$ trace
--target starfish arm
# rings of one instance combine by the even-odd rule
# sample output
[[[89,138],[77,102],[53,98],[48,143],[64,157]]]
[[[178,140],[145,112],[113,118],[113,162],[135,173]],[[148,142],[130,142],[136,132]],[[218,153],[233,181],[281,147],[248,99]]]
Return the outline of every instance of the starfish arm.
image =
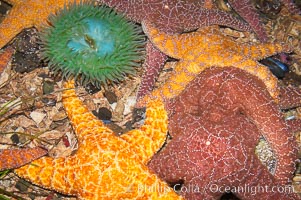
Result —
[[[287,109],[296,107],[300,107],[301,105],[301,89],[297,87],[291,86],[287,86],[289,87],[281,87],[280,90],[279,101],[279,105],[281,108],[282,109]]]
[[[145,106],[145,104],[153,99],[159,98],[165,101],[169,99],[173,98],[180,94],[191,81],[200,73],[211,65],[202,64],[198,62],[192,61],[182,61],[178,62],[172,73],[165,83],[159,88],[151,92],[151,94],[147,95],[138,101],[136,105],[137,107],[141,107]],[[254,75],[260,79],[264,82],[271,96],[275,99],[277,99],[279,92],[278,87],[278,81],[276,77],[264,66],[252,60],[247,60],[234,66],[241,69],[242,69]],[[221,65],[215,67],[230,67],[231,63],[226,63],[230,65]],[[207,57],[203,57],[204,60]]]
[[[178,95],[185,89],[186,85],[194,79],[205,67],[201,67],[196,63],[192,61],[182,61],[177,63],[172,73],[164,84],[159,88],[154,90],[149,94],[145,96],[138,101],[136,105],[136,107],[143,107],[149,102],[155,99],[161,99],[164,101],[166,101]]]
[[[300,14],[301,12],[300,8],[297,7],[293,0],[282,0],[283,4],[286,6],[290,13],[291,12],[293,14]]]
[[[17,168],[43,156],[48,153],[47,152],[46,150],[39,147],[34,147],[36,148],[15,149],[8,149],[0,150],[0,158],[1,156],[0,165],[0,171],[7,169]]]
[[[74,175],[72,171],[75,165],[73,161],[72,157],[68,158],[59,158],[43,157],[37,160],[36,160],[31,163],[20,168],[13,170],[18,176],[27,180],[33,183],[44,187],[45,188],[55,190],[62,193],[67,194],[74,195],[73,186],[75,184]]]
[[[287,183],[291,180],[295,167],[295,162],[297,159],[297,145],[294,136],[290,131],[283,118],[279,110],[278,104],[276,104],[273,98],[269,95],[267,90],[262,90],[259,86],[266,88],[263,82],[258,79],[255,79],[249,82],[239,80],[229,79],[228,84],[224,84],[222,90],[226,93],[236,97],[236,102],[240,104],[245,114],[250,117],[250,118],[260,131],[270,145],[274,152],[277,161],[276,165],[275,174],[276,179],[283,183]],[[249,88],[243,90],[240,88]]]
[[[14,49],[10,47],[10,48],[5,49],[4,52],[0,53],[0,74],[1,74],[8,64],[10,62],[11,58],[15,51]]]
[[[243,21],[237,18],[226,12],[221,11],[216,9],[206,9],[206,3],[199,1],[177,1],[179,0],[171,1],[139,1],[101,0],[100,3],[103,3],[111,7],[113,7],[118,11],[124,13],[129,18],[137,22],[141,22],[147,20],[161,30],[168,33],[180,33],[184,31],[189,31],[194,30],[201,27],[215,24],[222,25],[230,27],[241,30],[249,31],[251,30],[249,25]]]
[[[245,22],[237,18],[226,12],[215,9],[199,9],[198,13],[195,13],[191,14],[191,16],[190,20],[191,20],[197,23],[194,27],[195,29],[198,28],[206,26],[215,25],[219,25],[233,28],[234,29],[244,31],[251,31],[251,27]],[[200,17],[198,19],[197,15],[198,16]]]
[[[144,72],[142,76],[141,84],[138,90],[137,95],[137,99],[139,99],[144,96],[152,90],[156,80],[158,78],[159,74],[159,73],[163,67],[166,60],[167,60],[167,56],[156,48],[157,47],[154,47],[152,43],[148,41],[147,45],[146,46],[147,56],[145,60],[144,67]]]
[[[291,46],[283,43],[262,43],[258,44],[250,44],[252,45],[246,44],[247,45],[241,44],[237,44],[237,47],[240,52],[246,57],[248,58],[252,58],[254,60],[260,60],[271,56],[276,54],[285,52],[288,53],[292,51],[292,50]]]
[[[164,149],[152,157],[148,164],[148,168],[152,171],[156,173],[161,179],[169,183],[177,183],[184,179],[186,174],[182,169],[188,168],[194,170],[195,166],[189,159],[189,149],[184,145],[187,139],[182,136],[179,136],[172,139],[171,142],[166,145]],[[201,170],[200,173],[204,173]]]
[[[99,120],[84,106],[82,102],[77,96],[75,92],[74,85],[74,80],[70,81],[68,81],[64,83],[65,91],[64,89],[62,100],[68,116],[72,124],[75,131],[75,133],[77,137],[79,145],[81,145],[82,141],[83,141],[85,136],[90,134],[94,134],[96,131],[98,134],[102,134],[102,137],[113,136],[115,136],[114,135],[113,131],[106,127],[105,127],[103,123]]]
[[[99,177],[101,184],[95,186],[95,190],[91,191],[90,195],[84,194],[86,196],[81,196],[82,198],[87,200],[100,199],[131,199],[136,200],[140,199],[159,200],[178,200],[183,199],[178,195],[164,182],[159,179],[155,174],[150,172],[148,168],[144,165],[143,165],[135,159],[131,159],[128,154],[127,156],[122,158],[124,163],[114,163],[102,173]]]
[[[258,37],[262,42],[264,42],[268,40],[268,37],[265,30],[264,31],[263,23],[262,23],[258,13],[254,6],[251,2],[250,0],[229,0],[229,2],[231,6],[240,16],[248,22]]]
[[[155,153],[161,148],[164,143],[166,139],[167,133],[167,113],[165,109],[162,101],[158,100],[155,100],[147,104],[146,117],[144,124],[140,129],[136,130],[130,131],[126,134],[122,135],[121,138],[130,143],[131,148],[136,150],[136,155],[140,155],[140,159],[142,163],[146,164]]]
[[[301,131],[301,119],[290,119],[292,120],[287,120],[286,123],[290,129],[292,133],[293,132]]]
[[[0,49],[4,46],[10,41],[19,33],[26,28],[35,27],[39,29],[43,24],[47,22],[47,19],[51,13],[55,13],[56,10],[65,6],[69,1],[64,0],[43,0],[45,1],[28,0],[20,1],[16,0],[11,1],[13,6],[12,8],[0,25]],[[76,0],[77,4],[81,0]]]
[[[161,51],[168,55],[169,56],[175,58],[180,59],[184,57],[187,50],[191,49],[195,46],[196,38],[199,39],[199,38],[195,36],[200,34],[198,32],[194,32],[189,34],[178,34],[170,35],[163,32],[159,31],[159,29],[153,27],[150,23],[146,21],[142,23],[143,29],[146,34],[151,41],[154,45],[156,47]]]
[[[1,23],[0,26],[0,39],[1,37],[0,44],[0,48],[1,48],[14,38],[17,34],[21,32],[23,29],[28,28],[33,26],[33,24],[32,20],[29,20],[27,15],[26,18],[23,13],[30,9],[32,9],[31,5],[25,4],[24,5],[17,3],[19,4],[13,5],[13,7]],[[24,9],[22,13],[21,8]]]

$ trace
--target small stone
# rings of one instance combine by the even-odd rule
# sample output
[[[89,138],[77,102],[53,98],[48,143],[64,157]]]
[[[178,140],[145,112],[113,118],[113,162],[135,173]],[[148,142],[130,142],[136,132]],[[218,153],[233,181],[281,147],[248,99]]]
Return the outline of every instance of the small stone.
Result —
[[[53,121],[55,122],[63,120],[67,118],[67,116],[65,112],[60,112],[56,113],[56,114],[52,116]]]
[[[132,117],[133,119],[132,118],[133,123],[139,122],[140,121],[144,119],[145,117],[146,108],[134,108]]]
[[[110,104],[112,104],[116,102],[117,102],[117,97],[115,93],[110,91],[105,91],[104,95],[107,99]]]
[[[56,99],[50,98],[42,98],[42,102],[47,106],[55,106],[57,102]]]
[[[49,81],[44,81],[43,84],[43,94],[49,94],[53,92],[54,90],[54,84],[56,83]]]
[[[125,104],[125,106],[123,114],[124,116],[132,112],[133,111],[131,111],[134,106],[135,106],[136,102],[136,98],[135,96],[131,96],[127,98]]]
[[[93,94],[94,94],[100,91],[102,89],[99,87],[97,87],[90,83],[84,86],[84,87],[87,92],[92,95]]]
[[[14,144],[19,144],[20,140],[18,134],[13,134],[10,138]]]
[[[110,123],[110,124],[105,125],[112,130],[117,136],[119,136],[126,132],[126,130],[125,130],[121,127],[114,123]]]
[[[30,117],[34,120],[36,124],[38,124],[45,118],[46,114],[41,112],[35,111],[34,111],[30,113]]]
[[[102,107],[98,109],[98,112],[94,111],[92,111],[93,114],[101,120],[111,120],[112,116],[112,112],[108,109],[106,107]]]
[[[16,188],[21,192],[26,192],[27,191],[30,184],[27,182],[21,179],[20,178],[16,184]]]

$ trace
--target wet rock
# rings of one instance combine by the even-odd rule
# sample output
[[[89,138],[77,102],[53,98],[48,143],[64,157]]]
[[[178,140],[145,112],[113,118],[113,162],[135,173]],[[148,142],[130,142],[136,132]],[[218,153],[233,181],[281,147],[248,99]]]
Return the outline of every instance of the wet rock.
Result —
[[[144,119],[145,118],[145,114],[146,108],[134,108],[132,117],[133,119],[132,118],[132,123],[135,123],[140,121]]]
[[[27,73],[39,67],[43,67],[46,66],[41,59],[39,55],[40,51],[40,46],[37,41],[39,40],[38,38],[37,31],[34,29],[25,29],[16,37],[12,45],[13,48],[17,50],[12,61],[12,66],[15,71],[21,73]]]
[[[119,136],[126,132],[127,131],[118,125],[114,123],[109,123],[111,124],[107,124],[107,127],[111,129],[117,136]]]
[[[90,83],[88,84],[84,87],[87,92],[92,95],[93,94],[94,94],[100,91],[101,89],[101,87],[98,87]]]
[[[117,102],[118,99],[116,94],[113,92],[109,91],[105,91],[104,95],[107,99],[110,104],[112,104],[116,102]]]
[[[1,17],[5,15],[8,11],[9,10],[11,9],[11,6],[7,3],[3,1],[0,1],[0,20],[1,22]]]
[[[49,94],[53,92],[54,91],[54,87],[55,83],[51,81],[44,81],[43,84],[43,94]]]
[[[22,179],[19,179],[17,183],[16,182],[16,187],[20,192],[24,192],[28,191],[28,189],[30,185],[30,184]]]
[[[112,112],[107,108],[106,107],[102,107],[97,110],[99,111],[95,111],[95,110],[91,112],[97,117],[99,118],[97,119],[104,120],[111,120],[112,116]]]
[[[13,134],[10,138],[14,144],[19,144],[20,140],[18,134]]]
[[[44,105],[49,106],[55,106],[57,102],[56,99],[50,98],[42,98],[42,103],[43,101]]]
[[[280,1],[278,0],[255,0],[255,5],[259,12],[269,18],[273,19],[277,17],[277,15],[280,11],[282,6]]]

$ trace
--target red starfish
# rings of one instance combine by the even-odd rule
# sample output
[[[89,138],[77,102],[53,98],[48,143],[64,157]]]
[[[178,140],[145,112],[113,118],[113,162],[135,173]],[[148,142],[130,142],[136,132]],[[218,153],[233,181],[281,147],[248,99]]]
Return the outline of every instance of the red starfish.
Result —
[[[251,31],[249,25],[233,16],[229,13],[216,9],[210,9],[206,8],[210,1],[190,0],[171,0],[167,1],[157,0],[137,0],[133,1],[115,0],[98,0],[98,2],[102,3],[114,8],[118,11],[124,13],[127,17],[136,22],[140,23],[147,20],[160,30],[167,33],[181,33],[184,31],[190,31],[205,26],[214,24],[226,26],[240,30]],[[167,56],[162,53],[151,44],[147,44],[147,56],[144,64],[145,71],[142,78],[142,82],[137,95],[138,99],[148,93],[152,89],[156,79],[166,60],[167,60]]]
[[[297,195],[277,191],[271,192],[272,188],[278,188],[283,189],[284,184],[290,184],[295,167],[295,162],[297,158],[297,145],[293,135],[282,117],[279,107],[269,94],[263,82],[256,77],[240,69],[234,68],[212,68],[206,70],[193,80],[181,94],[169,102],[167,106],[170,111],[169,116],[169,129],[172,139],[161,152],[155,155],[148,166],[164,180],[170,183],[184,182],[180,193],[187,199],[217,199],[222,195],[226,188],[230,188],[234,194],[243,199],[298,199]],[[254,151],[260,136],[264,136],[273,150],[276,158],[276,165],[273,176],[256,156]],[[290,88],[287,93],[294,93],[299,105],[301,98],[300,92],[296,92]],[[245,187],[258,189],[255,193],[236,189]],[[287,105],[288,101],[282,101],[281,105]],[[260,186],[267,188],[258,191]]]
[[[38,147],[34,147],[34,148],[14,149],[6,149],[0,150],[0,158],[1,156],[0,163],[0,171],[7,169],[11,169],[20,167],[47,154],[47,152],[45,149]]]

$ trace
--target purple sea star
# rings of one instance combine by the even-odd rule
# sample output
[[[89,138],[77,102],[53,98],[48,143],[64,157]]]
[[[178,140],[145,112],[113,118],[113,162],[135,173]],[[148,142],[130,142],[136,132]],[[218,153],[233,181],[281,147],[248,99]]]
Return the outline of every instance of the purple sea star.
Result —
[[[243,199],[300,199],[290,189],[287,193],[275,190],[271,191],[273,187],[283,189],[284,185],[289,186],[295,169],[295,162],[297,158],[297,145],[293,135],[281,115],[278,105],[270,95],[264,83],[256,77],[241,69],[232,67],[224,68],[213,67],[206,70],[193,80],[181,94],[170,101],[166,105],[169,111],[169,130],[172,137],[163,150],[154,156],[148,166],[164,180],[170,183],[182,183],[181,194],[187,199],[217,199],[224,193],[226,188],[231,189],[234,194]],[[260,136],[264,136],[273,150],[277,161],[273,176],[258,159],[254,151]],[[249,188],[268,188],[253,192],[237,189],[245,186]],[[295,91],[295,99],[300,106],[301,96]],[[282,101],[281,105],[285,105],[291,101]],[[290,94],[292,91],[287,90]]]

